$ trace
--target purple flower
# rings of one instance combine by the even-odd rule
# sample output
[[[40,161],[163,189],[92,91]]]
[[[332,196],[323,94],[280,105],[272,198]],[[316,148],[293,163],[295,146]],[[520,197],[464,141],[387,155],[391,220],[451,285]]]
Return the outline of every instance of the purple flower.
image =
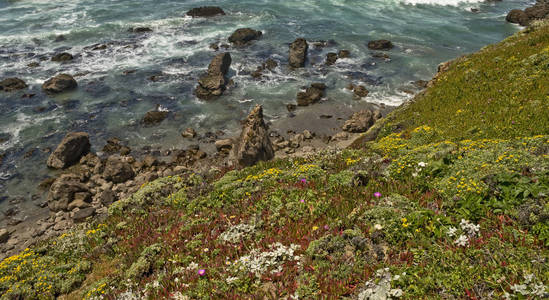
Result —
[[[374,195],[376,198],[379,198],[383,195],[379,192],[375,192]]]
[[[301,204],[302,203],[305,203],[305,200],[304,199],[300,199]]]
[[[324,225],[324,229],[327,230],[329,230],[329,226],[328,225]]]
[[[204,276],[206,274],[206,270],[204,269],[199,269],[198,272],[199,277],[200,276]]]
[[[306,184],[307,182],[308,181],[304,178],[302,178],[301,181],[301,183]]]

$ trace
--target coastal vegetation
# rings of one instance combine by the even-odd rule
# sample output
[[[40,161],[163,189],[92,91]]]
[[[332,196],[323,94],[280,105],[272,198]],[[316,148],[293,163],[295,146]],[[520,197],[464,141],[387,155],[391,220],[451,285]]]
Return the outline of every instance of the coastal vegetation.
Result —
[[[213,167],[207,172],[160,178],[144,184],[135,194],[112,204],[108,216],[80,226],[0,262],[0,298],[5,299],[113,299],[192,299],[241,298],[294,299],[338,298],[377,299],[395,298],[410,299],[539,299],[549,296],[549,117],[548,111],[549,23],[541,22],[501,42],[444,65],[427,90],[373,126],[380,133],[375,141],[360,140],[350,149],[339,151],[326,150],[306,157],[274,160],[239,170]]]

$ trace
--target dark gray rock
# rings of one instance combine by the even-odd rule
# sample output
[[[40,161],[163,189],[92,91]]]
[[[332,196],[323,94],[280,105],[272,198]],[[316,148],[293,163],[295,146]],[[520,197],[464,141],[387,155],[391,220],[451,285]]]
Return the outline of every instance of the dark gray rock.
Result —
[[[56,94],[75,89],[78,85],[75,79],[71,75],[65,74],[60,74],[48,80],[42,85],[42,89],[48,94]]]
[[[194,17],[211,17],[219,15],[225,15],[225,13],[220,7],[212,6],[205,6],[201,7],[194,8],[185,13],[189,16]]]
[[[235,31],[227,40],[236,46],[244,46],[254,40],[258,40],[262,35],[262,32],[260,31],[249,28],[240,28]]]
[[[1,81],[0,82],[0,91],[8,92],[12,92],[13,91],[27,88],[27,84],[22,80],[18,78],[7,78]]]
[[[49,157],[47,161],[47,166],[51,168],[57,169],[61,169],[66,168],[70,166],[79,161],[81,157],[85,155],[89,152],[91,147],[88,134],[84,132],[72,132],[68,133],[60,143],[56,149]]]

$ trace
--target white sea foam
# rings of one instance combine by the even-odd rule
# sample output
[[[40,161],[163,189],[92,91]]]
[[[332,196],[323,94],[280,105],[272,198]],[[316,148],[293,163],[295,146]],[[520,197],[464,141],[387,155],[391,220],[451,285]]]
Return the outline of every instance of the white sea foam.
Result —
[[[418,5],[426,4],[430,5],[451,6],[459,6],[465,4],[478,3],[485,2],[485,0],[399,0],[405,4]]]

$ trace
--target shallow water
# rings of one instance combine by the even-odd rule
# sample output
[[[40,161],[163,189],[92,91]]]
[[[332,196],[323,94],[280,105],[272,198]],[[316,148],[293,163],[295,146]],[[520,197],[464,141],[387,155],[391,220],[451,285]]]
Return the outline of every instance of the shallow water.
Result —
[[[80,130],[90,133],[94,150],[99,151],[108,137],[117,136],[134,148],[146,145],[156,145],[164,148],[181,147],[184,142],[179,133],[190,125],[200,132],[223,130],[230,133],[238,129],[238,122],[255,103],[263,104],[267,118],[275,119],[287,116],[285,104],[294,102],[299,88],[314,81],[322,81],[328,85],[327,100],[350,106],[356,104],[345,87],[349,82],[365,84],[371,93],[364,101],[397,105],[409,98],[402,90],[410,89],[410,81],[431,78],[439,63],[501,40],[520,29],[504,21],[506,13],[513,8],[523,8],[534,1],[507,0],[494,2],[447,0],[306,0],[300,1],[236,0],[206,1],[126,0],[113,1],[107,0],[30,0],[12,1],[0,0],[0,78],[18,76],[29,84],[29,90],[11,94],[0,94],[0,137],[8,138],[0,147],[6,156],[0,170],[0,195],[29,197],[35,184],[49,174],[44,165],[48,154],[42,149],[55,147],[66,132]],[[229,50],[233,58],[231,74],[236,86],[219,99],[208,102],[197,100],[192,94],[193,87],[215,52],[208,47],[212,43],[224,43],[234,29],[248,27],[264,31],[262,39],[245,48]],[[310,47],[308,68],[290,71],[286,65],[288,44],[298,37],[305,37],[310,41],[330,41],[325,48]],[[53,97],[46,96],[39,90],[42,82],[59,72],[74,74],[79,84],[79,90]],[[184,16],[191,7],[213,4],[224,8],[228,15],[209,19],[192,19]],[[389,52],[390,60],[375,59],[366,46],[369,39],[390,39],[397,46]],[[157,104],[171,111],[170,118],[158,126],[146,128],[139,123],[145,112],[154,109]],[[269,57],[279,61],[279,67],[259,82],[248,74]],[[335,66],[323,66],[326,53],[349,49],[352,58],[339,60]],[[76,57],[72,62],[60,64],[49,60],[54,53],[68,51]],[[128,33],[129,27],[150,26],[154,32],[142,34]],[[105,50],[93,51],[90,46],[101,43],[108,45]],[[34,97],[22,100],[21,93],[35,93]],[[161,80],[154,82],[147,78],[159,74]],[[34,68],[26,66],[33,62],[40,63]],[[57,42],[58,35],[63,35],[65,39]]]

